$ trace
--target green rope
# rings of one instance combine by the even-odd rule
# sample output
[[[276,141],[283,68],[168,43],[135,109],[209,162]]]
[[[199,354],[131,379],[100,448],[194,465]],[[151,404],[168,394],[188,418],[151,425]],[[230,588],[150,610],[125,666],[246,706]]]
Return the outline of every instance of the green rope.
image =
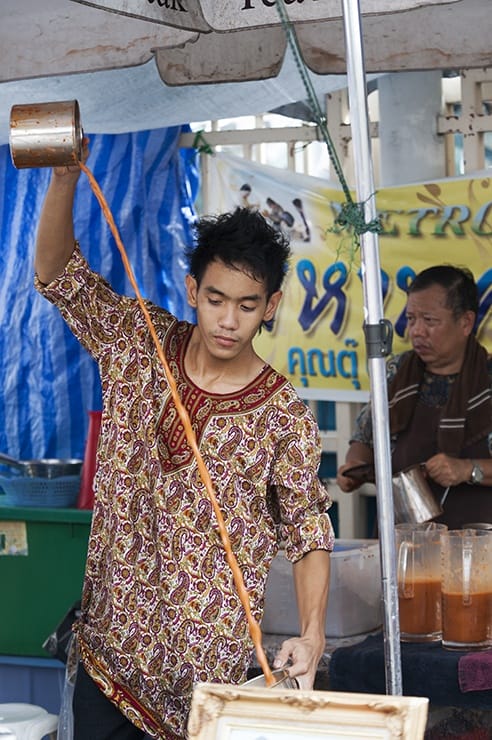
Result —
[[[208,143],[203,135],[204,134],[204,130],[197,131],[193,141],[193,148],[197,149],[200,154],[207,154],[211,155],[214,154],[213,150],[210,144]]]
[[[344,239],[337,248],[336,255],[337,260],[341,257],[343,252],[347,252],[349,265],[352,266],[357,252],[360,247],[360,235],[367,232],[380,233],[382,229],[381,222],[379,218],[366,222],[364,211],[364,203],[347,202],[341,204],[341,209],[334,221],[334,226],[326,230],[332,233],[339,234],[345,230],[350,234],[350,239],[347,247]]]
[[[364,204],[354,202],[347,183],[334,145],[328,130],[326,117],[322,111],[309,75],[307,68],[303,59],[294,27],[288,16],[283,0],[277,0],[277,8],[287,39],[290,48],[293,54],[296,65],[305,88],[310,109],[327,147],[329,157],[342,188],[346,201],[342,205],[341,209],[334,222],[335,226],[328,230],[337,233],[346,229],[352,233],[353,242],[350,251],[351,259],[360,245],[360,235],[367,232],[380,233],[382,228],[379,216],[368,223],[366,223],[364,213]]]
[[[293,25],[288,16],[283,2],[280,0],[277,3],[277,8],[287,39],[287,41],[292,51],[297,68],[306,90],[309,105],[314,118],[320,130],[327,147],[330,158],[345,195],[348,201],[353,201],[341,167],[337,154],[326,125],[326,117],[322,111],[302,56],[296,34]]]
[[[365,222],[364,203],[357,203],[351,200],[342,204],[340,212],[335,220],[335,224],[342,229],[350,225],[352,225],[356,234],[359,235],[369,232],[376,233],[381,233],[382,228],[381,223],[379,218],[374,219],[369,222]]]

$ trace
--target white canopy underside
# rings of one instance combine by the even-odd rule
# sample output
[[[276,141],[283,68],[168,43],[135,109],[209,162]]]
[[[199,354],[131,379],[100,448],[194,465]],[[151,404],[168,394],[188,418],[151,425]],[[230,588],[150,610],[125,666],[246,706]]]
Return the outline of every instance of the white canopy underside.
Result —
[[[304,84],[286,47],[285,36],[275,11],[254,0],[200,0],[175,2],[175,7],[200,8],[207,24],[222,28],[244,26],[245,14],[238,13],[238,6],[257,8],[247,19],[249,25],[241,30],[201,33],[105,10],[70,0],[3,0],[0,33],[0,143],[8,142],[9,116],[12,105],[32,102],[77,99],[81,106],[84,129],[93,132],[116,133],[168,126],[189,122],[265,112],[305,98]],[[454,0],[422,4],[423,0],[362,0],[365,64],[368,73],[435,68],[451,70],[492,65],[492,53],[489,41],[490,0]],[[290,17],[296,21],[296,32],[318,96],[345,87],[346,54],[340,0],[311,0],[287,5]],[[121,0],[119,4],[133,9],[135,5],[170,13],[155,3]],[[98,5],[117,6],[117,0]]]

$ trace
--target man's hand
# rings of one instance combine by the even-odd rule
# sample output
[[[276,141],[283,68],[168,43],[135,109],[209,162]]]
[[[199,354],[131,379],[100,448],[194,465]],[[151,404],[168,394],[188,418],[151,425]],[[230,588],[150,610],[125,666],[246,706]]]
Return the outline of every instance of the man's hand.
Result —
[[[352,468],[363,465],[374,465],[373,450],[363,442],[353,441],[350,445],[347,452],[345,462],[338,468],[336,482],[340,489],[344,492],[349,493],[359,488],[367,479],[359,475],[352,478],[342,474]]]
[[[75,175],[75,181],[80,176],[81,170],[79,163],[74,161],[74,163],[69,165],[53,167],[53,173],[55,177],[67,177]],[[88,137],[84,137],[82,143],[82,156],[81,160],[84,164],[86,162],[89,155],[89,141]]]
[[[293,637],[283,642],[281,647],[275,658],[273,666],[275,668],[287,667],[290,676],[296,678],[300,688],[309,690],[313,688],[318,664],[323,654],[325,643],[324,636],[321,639],[315,640],[309,637]]]
[[[471,460],[451,457],[443,453],[438,453],[425,462],[425,471],[428,476],[443,487],[455,486],[461,483],[469,481],[471,473],[472,465]]]
[[[348,493],[352,492],[360,487],[364,481],[357,477],[352,478],[344,473],[357,466],[364,464],[362,461],[352,461],[344,463],[340,466],[337,472],[336,482],[338,486],[343,492]]]

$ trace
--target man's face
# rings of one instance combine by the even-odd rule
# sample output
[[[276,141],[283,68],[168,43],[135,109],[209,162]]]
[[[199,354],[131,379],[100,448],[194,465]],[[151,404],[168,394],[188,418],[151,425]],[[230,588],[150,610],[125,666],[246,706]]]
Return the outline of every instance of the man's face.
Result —
[[[408,335],[415,351],[425,364],[427,369],[438,374],[449,374],[460,372],[468,337],[472,330],[475,316],[472,311],[465,312],[461,317],[455,318],[451,310],[446,306],[446,290],[437,284],[426,289],[410,294],[408,298],[406,312],[408,323]]]
[[[196,309],[198,326],[203,340],[209,353],[216,359],[232,360],[251,350],[251,343],[263,321],[272,319],[281,296],[280,290],[267,300],[266,288],[263,282],[259,282],[241,270],[229,267],[220,261],[213,261],[207,268],[199,286],[194,278],[187,276],[187,292],[189,304]]]

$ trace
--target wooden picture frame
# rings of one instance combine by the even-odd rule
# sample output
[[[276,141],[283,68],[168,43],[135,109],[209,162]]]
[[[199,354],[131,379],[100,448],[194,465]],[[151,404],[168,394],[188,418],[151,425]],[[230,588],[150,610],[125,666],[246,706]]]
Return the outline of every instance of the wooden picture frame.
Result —
[[[310,691],[276,688],[257,688],[209,683],[200,683],[194,688],[188,726],[188,740],[423,740],[426,725],[429,700],[424,697],[410,697],[323,691]]]

